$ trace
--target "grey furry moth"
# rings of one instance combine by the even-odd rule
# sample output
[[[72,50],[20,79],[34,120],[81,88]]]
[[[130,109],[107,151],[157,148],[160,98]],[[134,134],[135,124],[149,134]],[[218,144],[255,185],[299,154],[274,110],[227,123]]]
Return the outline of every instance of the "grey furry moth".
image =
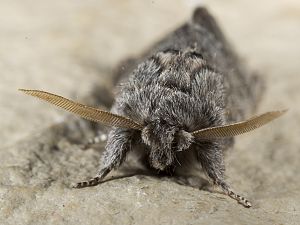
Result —
[[[196,163],[200,164],[210,180],[222,189],[226,194],[246,207],[251,207],[251,202],[234,192],[224,178],[225,167],[223,157],[224,151],[233,145],[233,137],[253,130],[281,116],[285,111],[272,111],[248,119],[244,118],[254,110],[261,95],[263,84],[259,77],[246,71],[227,42],[212,16],[203,7],[195,10],[191,20],[151,48],[149,52],[130,64],[136,69],[131,69],[120,71],[128,80],[122,83],[110,113],[100,109],[73,102],[63,97],[42,91],[21,89],[24,93],[40,98],[86,119],[104,124],[112,127],[108,139],[99,172],[95,177],[88,181],[77,183],[74,187],[78,188],[96,185],[100,183],[109,172],[121,165],[129,151],[133,150],[138,151],[149,167],[157,170],[176,173],[185,162],[186,155],[196,159]]]

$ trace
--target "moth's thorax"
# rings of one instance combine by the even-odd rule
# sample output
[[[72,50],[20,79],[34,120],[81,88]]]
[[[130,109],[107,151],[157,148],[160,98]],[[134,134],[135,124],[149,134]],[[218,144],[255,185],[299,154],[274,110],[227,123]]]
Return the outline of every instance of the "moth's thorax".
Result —
[[[176,164],[176,154],[180,151],[187,150],[193,141],[192,132],[201,129],[225,124],[225,93],[223,85],[223,76],[210,67],[198,51],[188,50],[182,52],[176,51],[169,51],[159,52],[148,59],[139,65],[130,78],[127,83],[123,84],[120,94],[116,100],[116,113],[126,116],[138,122],[144,126],[141,137],[143,142],[148,146],[149,152],[149,160],[152,167],[162,170]]]
[[[193,138],[191,134],[183,130],[176,126],[168,124],[163,120],[152,121],[152,122],[148,123],[142,131],[142,141],[147,145],[150,150],[149,155],[149,159],[151,166],[155,168],[160,170],[164,170],[169,167],[173,165],[176,157],[176,152],[185,150],[189,148],[192,142]]]

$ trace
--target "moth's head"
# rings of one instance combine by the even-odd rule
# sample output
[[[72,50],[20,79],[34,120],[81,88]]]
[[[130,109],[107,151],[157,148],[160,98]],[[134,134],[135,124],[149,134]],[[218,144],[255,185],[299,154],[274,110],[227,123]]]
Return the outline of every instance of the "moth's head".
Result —
[[[143,142],[147,145],[150,150],[149,157],[151,165],[155,168],[160,170],[164,170],[174,164],[176,152],[185,150],[189,148],[193,140],[192,134],[185,131],[173,125],[168,124],[166,121],[159,119],[156,120],[149,123],[143,128],[142,133],[142,138]]]

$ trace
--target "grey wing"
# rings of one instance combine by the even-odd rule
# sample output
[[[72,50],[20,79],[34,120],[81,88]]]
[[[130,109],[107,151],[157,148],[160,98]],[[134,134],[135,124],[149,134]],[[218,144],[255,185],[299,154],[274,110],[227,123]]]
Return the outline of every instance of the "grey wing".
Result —
[[[264,83],[260,77],[250,71],[243,65],[233,49],[227,41],[216,21],[205,8],[197,8],[194,12],[191,20],[166,36],[166,37],[155,44],[147,51],[138,58],[133,58],[120,65],[119,68],[115,74],[116,81],[127,79],[129,75],[138,64],[159,51],[174,50],[184,51],[188,49],[193,49],[202,55],[209,65],[224,76],[224,85],[227,92],[227,98],[228,118],[229,122],[232,122],[241,120],[253,113],[262,94],[264,89]]]
[[[226,41],[221,31],[213,17],[209,13],[205,8],[201,7],[195,10],[191,20],[175,30],[169,34],[164,38],[153,45],[151,47],[138,57],[134,58],[129,58],[121,62],[118,66],[114,72],[114,83],[116,84],[123,80],[126,80],[130,74],[137,66],[142,61],[160,51],[173,50],[179,50],[183,51],[188,48],[192,48],[196,47],[202,52],[209,52],[201,47],[206,45],[213,46],[217,42],[222,42],[224,46]],[[196,24],[201,27],[202,31],[204,29],[203,35],[195,35],[195,31],[194,29]],[[206,36],[214,36],[213,40],[206,40]],[[199,42],[204,39],[203,43]]]
[[[223,34],[216,21],[213,17],[208,11],[207,9],[203,7],[199,7],[194,11],[192,19],[192,22],[199,25],[203,27],[212,34],[213,34],[218,41],[223,43],[224,47],[228,45],[226,40]]]
[[[192,22],[196,30],[206,30],[209,35],[213,37],[210,40],[207,45],[210,43],[220,46],[216,49],[212,48],[208,49],[209,54],[208,56],[209,60],[213,63],[215,68],[225,76],[225,85],[227,89],[228,98],[227,107],[229,112],[228,117],[228,121],[235,121],[243,119],[254,112],[262,96],[265,85],[263,78],[257,74],[249,70],[241,61],[230,44],[226,39],[216,21],[206,8],[200,7],[195,10],[193,15]],[[213,56],[213,54],[218,54],[218,56]]]
[[[228,69],[228,64],[236,64],[236,57],[230,46],[226,40],[222,32],[214,18],[209,13],[205,8],[197,8],[194,12],[191,20],[181,26],[153,45],[146,51],[137,58],[132,58],[122,62],[116,72],[116,77],[120,77],[120,74],[128,74],[141,62],[160,51],[173,50],[184,51],[188,49],[193,49],[202,54],[207,61],[213,66],[218,68],[221,72]]]
[[[113,74],[113,83],[116,84],[120,83],[127,80],[129,76],[133,71],[133,70],[137,68],[138,64],[145,58],[143,57],[139,57],[141,58],[128,58],[120,62]]]

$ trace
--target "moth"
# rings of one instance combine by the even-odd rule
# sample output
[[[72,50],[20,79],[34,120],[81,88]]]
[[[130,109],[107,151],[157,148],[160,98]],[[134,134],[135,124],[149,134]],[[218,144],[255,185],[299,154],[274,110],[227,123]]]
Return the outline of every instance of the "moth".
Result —
[[[77,183],[74,187],[80,188],[99,184],[111,170],[118,168],[123,162],[130,151],[137,151],[147,166],[158,171],[163,171],[169,173],[175,173],[185,164],[190,164],[185,159],[191,156],[199,164],[212,182],[223,190],[223,192],[246,207],[251,207],[251,203],[245,198],[235,193],[224,179],[225,168],[224,163],[224,151],[233,145],[233,137],[257,129],[284,114],[287,110],[272,111],[247,119],[246,115],[252,112],[260,98],[264,86],[260,77],[246,70],[228,43],[214,19],[205,8],[197,8],[194,13],[191,20],[173,32],[128,66],[129,69],[120,71],[123,77],[130,77],[121,83],[113,106],[110,112],[77,103],[63,97],[43,91],[19,89],[27,94],[37,97],[86,119],[113,127],[110,131],[98,174],[93,178],[87,181]]]

